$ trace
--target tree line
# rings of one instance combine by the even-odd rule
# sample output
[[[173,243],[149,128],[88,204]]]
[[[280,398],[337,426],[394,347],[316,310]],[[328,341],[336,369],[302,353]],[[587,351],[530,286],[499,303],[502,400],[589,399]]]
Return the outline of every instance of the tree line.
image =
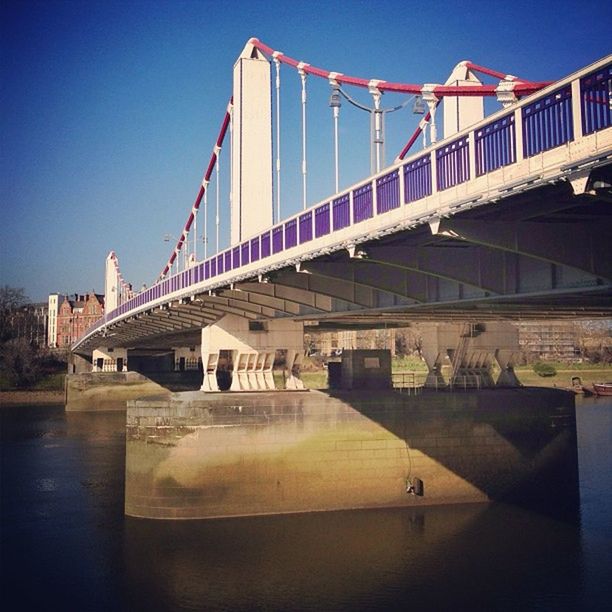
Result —
[[[63,364],[46,348],[46,317],[28,298],[24,289],[5,285],[0,288],[0,388],[27,388],[37,383],[46,374],[57,369]]]

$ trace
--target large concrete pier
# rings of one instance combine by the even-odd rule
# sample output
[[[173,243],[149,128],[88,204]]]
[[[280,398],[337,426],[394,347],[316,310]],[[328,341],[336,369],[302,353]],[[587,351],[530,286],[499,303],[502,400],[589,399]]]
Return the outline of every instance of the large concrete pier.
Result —
[[[69,374],[66,378],[66,411],[82,411],[93,412],[117,410],[125,410],[128,400],[150,396],[169,395],[169,391],[152,380],[136,372],[104,372],[102,373],[91,373]]]
[[[574,397],[558,390],[525,388],[461,393],[426,393],[410,397],[392,391],[237,393],[180,393],[128,402],[125,511],[130,516],[169,519],[205,518],[373,507],[448,504],[494,500],[545,500],[558,495],[560,504],[573,503],[577,487]],[[425,483],[422,498],[406,492],[417,477]]]

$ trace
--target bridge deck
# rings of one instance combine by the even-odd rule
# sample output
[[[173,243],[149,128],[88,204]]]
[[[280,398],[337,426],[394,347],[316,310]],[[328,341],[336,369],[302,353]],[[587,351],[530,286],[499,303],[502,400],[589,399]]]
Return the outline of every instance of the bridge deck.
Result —
[[[320,326],[396,325],[415,318],[516,317],[557,314],[609,315],[612,277],[610,205],[612,156],[612,55],[491,116],[477,124],[410,157],[259,234],[154,285],[107,314],[72,347],[76,352],[90,350],[104,334],[106,344],[120,346],[157,337],[183,337],[231,312],[252,319],[288,317],[320,322]]]

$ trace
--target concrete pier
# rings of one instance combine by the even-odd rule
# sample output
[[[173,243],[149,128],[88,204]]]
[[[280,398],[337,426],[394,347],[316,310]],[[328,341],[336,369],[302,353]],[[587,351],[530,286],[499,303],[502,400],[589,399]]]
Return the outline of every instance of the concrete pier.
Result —
[[[66,378],[66,411],[85,411],[92,412],[116,410],[126,410],[128,400],[153,396],[170,396],[170,391],[156,383],[152,380],[136,372],[97,372],[92,373],[69,374]]]
[[[560,504],[570,503],[577,486],[574,396],[554,389],[520,389],[459,393],[426,393],[411,397],[389,391],[336,392],[208,393],[193,392],[128,402],[125,511],[130,516],[170,519],[205,518],[373,507],[448,504],[495,500],[536,501],[558,495]],[[406,492],[416,477],[424,482],[424,494],[421,498]]]

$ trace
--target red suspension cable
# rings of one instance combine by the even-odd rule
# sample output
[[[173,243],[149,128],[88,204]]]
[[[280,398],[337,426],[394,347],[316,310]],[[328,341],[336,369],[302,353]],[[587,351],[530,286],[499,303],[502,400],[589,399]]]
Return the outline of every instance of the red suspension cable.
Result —
[[[158,277],[158,281],[165,277],[184,245],[202,200],[209,181],[218,159],[218,154],[224,140],[230,120],[230,116],[233,99],[230,99],[212,154],[201,185],[182,233],[166,265]],[[276,58],[280,62],[297,69],[301,66],[305,73],[328,80],[332,74],[337,83],[367,88],[372,80],[335,73],[301,62],[273,49],[254,37],[248,41],[265,55]],[[439,98],[447,96],[493,96],[497,94],[495,85],[453,86],[439,85],[433,88],[433,94]],[[423,85],[377,81],[376,87],[381,91],[409,94],[422,94]],[[514,95],[521,96],[531,94],[550,84],[550,82],[535,82],[515,79]],[[403,159],[422,131],[424,126],[431,119],[431,113],[427,113],[397,158]],[[509,76],[497,71],[469,62],[465,66],[474,71],[504,80]]]
[[[403,160],[414,143],[422,132],[426,124],[430,121],[431,117],[431,112],[428,112],[421,121],[404,147],[396,159]],[[440,102],[439,100],[436,104],[436,109]]]
[[[513,80],[517,82],[530,83],[530,81],[516,77],[508,78],[512,75],[502,73],[489,68],[478,65],[471,62],[467,62],[466,67],[472,71],[487,75],[501,80]]]
[[[125,292],[128,299],[132,297],[133,291],[131,285],[125,281],[120,270],[118,258],[115,252],[111,250],[110,257],[112,262],[115,268],[118,279],[120,283],[121,287]]]
[[[454,86],[439,85],[432,90],[437,97],[452,96],[496,96],[496,85]],[[423,85],[397,83],[385,81],[378,81],[377,88],[381,91],[414,94],[420,94],[423,89]],[[277,58],[282,63],[297,68],[301,63],[286,55],[273,49],[255,38],[251,38],[249,42],[261,52],[268,56]],[[547,82],[517,81],[514,90],[517,96],[525,96],[538,90],[551,83]],[[335,79],[338,83],[366,88],[372,80],[333,73]],[[302,65],[304,72],[327,80],[333,72],[302,63]],[[505,79],[507,75],[470,63],[472,69]]]
[[[184,245],[188,234],[195,218],[196,211],[198,211],[205,192],[218,159],[218,153],[219,153],[229,126],[233,101],[233,96],[229,102],[208,165],[198,192],[186,223],[179,239],[167,263],[158,278],[156,282],[165,277]]]

